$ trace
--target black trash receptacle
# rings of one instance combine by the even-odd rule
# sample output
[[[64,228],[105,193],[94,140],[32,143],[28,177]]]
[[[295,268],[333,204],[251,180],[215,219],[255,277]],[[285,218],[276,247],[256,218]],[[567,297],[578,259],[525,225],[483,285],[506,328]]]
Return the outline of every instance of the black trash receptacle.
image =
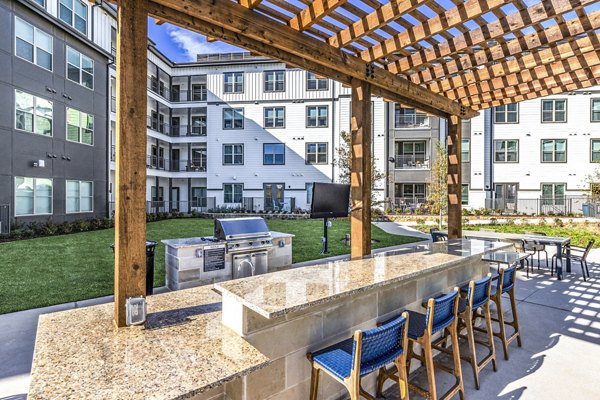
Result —
[[[155,251],[157,243],[156,241],[146,241],[146,295],[152,295],[154,286],[153,282],[154,280],[154,261]],[[111,247],[114,253],[114,244],[112,244]]]

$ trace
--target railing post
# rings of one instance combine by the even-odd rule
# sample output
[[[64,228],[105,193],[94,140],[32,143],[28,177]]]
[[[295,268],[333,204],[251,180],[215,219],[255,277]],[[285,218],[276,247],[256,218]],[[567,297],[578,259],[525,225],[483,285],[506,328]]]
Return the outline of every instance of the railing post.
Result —
[[[115,282],[114,321],[119,328],[126,325],[125,307],[127,298],[146,295],[146,273],[145,269],[146,255],[145,241],[146,237],[146,129],[145,125],[147,102],[147,0],[121,0],[117,9],[117,18],[118,24],[116,78],[117,90],[116,141],[116,179],[115,246]]]

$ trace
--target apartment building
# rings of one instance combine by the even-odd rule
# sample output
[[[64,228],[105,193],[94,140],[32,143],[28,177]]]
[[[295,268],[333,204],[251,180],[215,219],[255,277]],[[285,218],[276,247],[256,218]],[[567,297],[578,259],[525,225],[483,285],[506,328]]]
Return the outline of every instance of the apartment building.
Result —
[[[107,152],[108,64],[110,60],[110,33],[107,41],[101,41],[100,28],[110,27],[110,16],[89,2],[74,0],[54,0],[16,1],[0,0],[0,109],[0,205],[10,206],[10,217],[22,222],[51,219],[56,222],[107,215],[107,197],[108,169]]]
[[[475,208],[483,207],[531,213],[567,212],[580,212],[591,183],[587,177],[598,170],[600,159],[600,89],[592,88],[499,107],[485,111],[471,121],[471,147],[478,150],[472,152],[471,161],[472,170],[468,190],[468,205]]]
[[[200,55],[194,63],[172,63],[150,43],[148,52],[147,195],[149,211],[203,211],[217,207],[236,208],[258,211],[309,209],[312,193],[312,182],[331,182],[338,174],[334,163],[342,131],[350,130],[350,90],[338,83],[297,68],[290,68],[280,62],[247,53]],[[374,158],[379,170],[385,170],[385,126],[387,103],[380,98],[373,98],[373,138]],[[110,201],[114,203],[114,151],[110,165]],[[115,115],[113,102],[111,113],[111,148],[114,148]],[[383,179],[376,187],[379,197],[384,198],[385,184]],[[115,81],[113,72],[111,90],[114,96]]]

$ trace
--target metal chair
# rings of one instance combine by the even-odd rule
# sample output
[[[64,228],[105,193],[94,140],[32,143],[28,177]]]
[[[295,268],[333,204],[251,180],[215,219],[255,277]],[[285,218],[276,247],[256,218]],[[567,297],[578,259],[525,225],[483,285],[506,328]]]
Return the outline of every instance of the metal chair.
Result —
[[[360,383],[362,377],[385,367],[386,364],[394,362],[401,374],[398,380],[400,392],[400,398],[408,400],[408,382],[405,368],[406,362],[407,336],[409,316],[406,312],[400,316],[379,327],[366,331],[356,331],[353,337],[313,353],[306,355],[312,364],[310,399],[317,400],[319,373],[323,370],[346,387],[350,395],[350,400],[358,400],[362,396],[370,400],[375,400],[375,398],[363,390]]]
[[[535,254],[537,254],[538,270],[540,269],[540,255],[542,252],[545,253],[546,262],[546,266],[550,266],[549,262],[548,253],[546,249],[546,245],[537,243],[533,240],[526,240],[525,247],[526,251],[531,251]],[[530,232],[531,235],[543,236],[547,236],[547,234],[543,232]],[[532,257],[532,264],[533,262],[533,255]]]
[[[589,253],[593,247],[595,240],[591,239],[585,248],[583,247],[569,245],[567,246],[571,254],[567,254],[564,250],[561,258],[569,259],[571,262],[575,261],[580,263],[581,265],[584,281],[586,281],[586,276],[590,277],[589,273],[589,269],[587,263],[587,257]],[[552,258],[551,274],[554,274],[555,266],[557,262],[557,256],[555,253]],[[573,254],[574,251],[577,254]]]
[[[515,291],[516,265],[513,266],[499,270],[499,275],[496,277],[497,283],[492,284],[490,300],[495,303],[498,315],[498,318],[492,318],[493,321],[498,322],[500,328],[499,332],[494,332],[494,336],[499,337],[502,342],[505,361],[508,360],[508,346],[516,339],[519,347],[523,347],[521,338],[516,304]],[[504,310],[502,304],[502,294],[507,294],[510,300],[513,320],[510,322],[504,320]],[[511,326],[514,330],[513,335],[507,336],[506,332],[506,325]],[[481,327],[475,330],[482,331]]]
[[[434,400],[438,399],[435,377],[435,367],[450,373],[455,376],[455,384],[443,395],[438,398],[449,399],[458,392],[461,399],[464,399],[464,387],[461,368],[457,329],[459,297],[459,289],[455,288],[451,293],[437,298],[430,298],[427,303],[427,308],[425,314],[412,311],[408,311],[410,322],[408,326],[408,335],[409,343],[406,362],[406,371],[401,371],[397,363],[395,369],[382,368],[379,372],[377,383],[377,395],[381,396],[384,383],[388,379],[398,379],[395,373],[406,374],[410,371],[410,361],[414,358],[420,360],[427,370],[428,384],[428,390],[410,383],[408,385],[410,389],[429,399]],[[451,368],[433,362],[433,334],[447,330],[452,341],[452,353],[455,367]],[[421,355],[417,355],[414,351],[414,343],[420,344],[422,351]],[[436,351],[441,349],[435,346]]]
[[[461,293],[467,297],[459,299],[459,316],[460,318],[459,333],[463,325],[466,329],[467,333],[466,337],[459,334],[459,336],[467,339],[470,351],[470,355],[461,355],[462,359],[467,361],[471,364],[476,388],[480,390],[480,371],[491,362],[495,373],[497,371],[492,322],[490,306],[492,276],[489,272],[486,277],[478,281],[470,281],[469,284],[461,288]],[[486,333],[488,338],[487,342],[475,339],[474,332],[474,322],[476,317],[480,317],[484,319],[486,323]],[[488,353],[479,363],[477,359],[476,344],[480,344],[488,349]],[[445,340],[448,336],[444,336],[441,340]],[[482,309],[483,313],[477,313]]]
[[[434,242],[438,242],[447,241],[448,239],[448,235],[434,228],[430,228],[430,233],[432,237],[432,241]]]

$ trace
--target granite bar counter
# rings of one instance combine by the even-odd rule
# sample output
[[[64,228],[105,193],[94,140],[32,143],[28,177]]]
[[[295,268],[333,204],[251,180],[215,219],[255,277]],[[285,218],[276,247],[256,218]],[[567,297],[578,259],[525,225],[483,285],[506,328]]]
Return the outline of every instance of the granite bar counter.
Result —
[[[306,358],[307,353],[351,336],[356,329],[371,329],[380,321],[398,315],[405,308],[420,310],[422,300],[483,276],[489,271],[489,266],[480,260],[484,253],[513,247],[508,243],[458,239],[440,243],[422,242],[393,251],[380,253],[368,258],[352,261],[339,261],[215,284],[215,289],[222,294],[223,305],[222,316],[224,324],[243,337],[271,360],[271,364],[263,370],[228,383],[225,392],[232,400],[275,399],[308,399],[310,376],[310,366]],[[343,387],[327,377],[322,377],[318,399],[336,399],[345,394]],[[365,389],[373,391],[374,379],[365,381]]]

